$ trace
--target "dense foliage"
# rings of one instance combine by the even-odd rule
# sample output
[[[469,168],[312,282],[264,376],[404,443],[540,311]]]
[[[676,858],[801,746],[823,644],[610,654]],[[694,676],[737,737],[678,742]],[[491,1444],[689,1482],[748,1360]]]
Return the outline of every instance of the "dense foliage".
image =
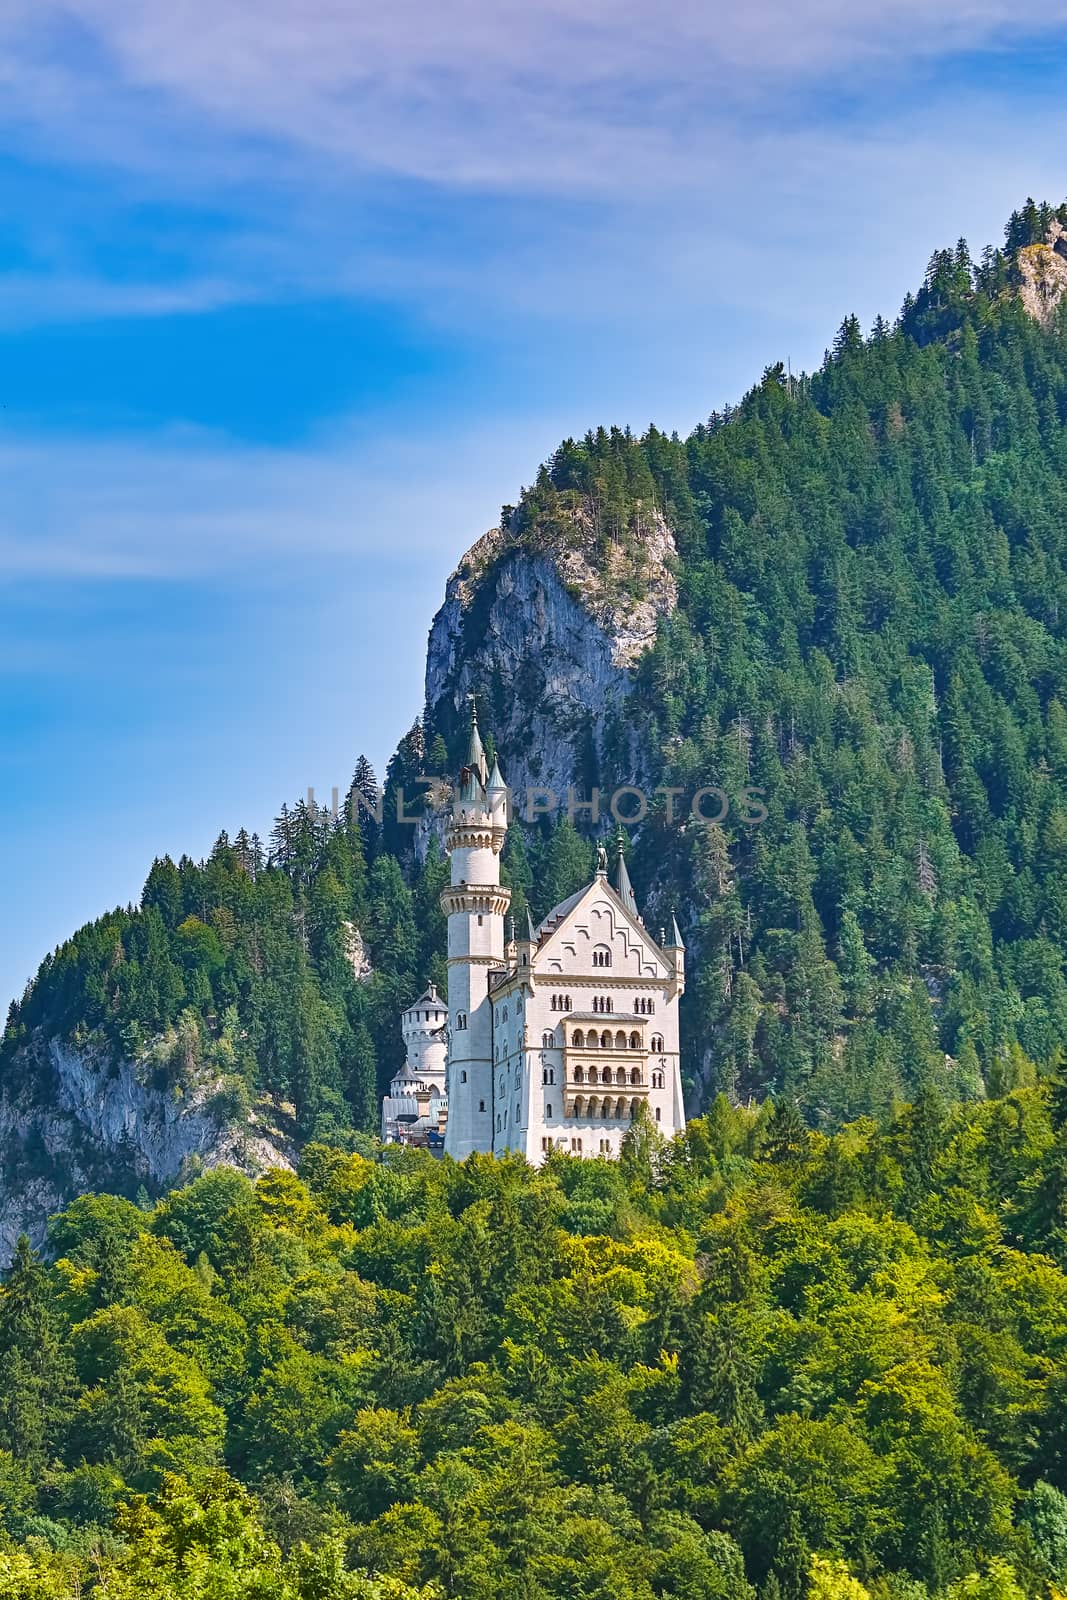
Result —
[[[0,1300],[0,1596],[281,1597],[290,1600],[425,1593],[474,1600],[756,1600],[924,1600],[1018,1600],[1067,1583],[1067,1091],[1049,1084],[950,1109],[928,1094],[884,1125],[856,1122],[832,1137],[808,1131],[789,1102],[737,1111],[722,1098],[669,1147],[645,1120],[634,1125],[619,1163],[552,1156],[544,1169],[474,1156],[462,1166],[394,1147],[377,1161],[314,1143],[298,1175],[271,1171],[256,1184],[222,1169],[144,1208],[114,1197],[85,1195],[52,1221],[49,1265],[20,1245]]]

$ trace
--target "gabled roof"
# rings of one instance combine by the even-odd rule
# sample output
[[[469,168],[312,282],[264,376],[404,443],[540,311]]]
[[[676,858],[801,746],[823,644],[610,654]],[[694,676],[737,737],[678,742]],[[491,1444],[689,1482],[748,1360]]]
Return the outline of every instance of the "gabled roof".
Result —
[[[616,911],[620,920],[626,924],[640,943],[669,970],[671,965],[658,945],[645,928],[635,912],[626,905],[616,890],[602,875],[598,875],[592,882],[554,908],[539,926],[538,933],[541,941],[535,957],[535,965],[539,965],[544,953],[570,922],[578,909],[586,900],[596,897],[606,898]]]

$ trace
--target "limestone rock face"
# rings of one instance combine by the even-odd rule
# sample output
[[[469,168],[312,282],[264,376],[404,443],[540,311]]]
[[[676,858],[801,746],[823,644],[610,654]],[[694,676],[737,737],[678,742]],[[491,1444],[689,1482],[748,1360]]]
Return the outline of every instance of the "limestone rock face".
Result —
[[[1025,247],[1017,253],[1016,263],[1021,277],[1019,297],[1026,311],[1043,326],[1048,327],[1067,286],[1067,232],[1057,220],[1050,225],[1046,241]]]
[[[0,1262],[8,1261],[20,1232],[26,1231],[36,1245],[43,1240],[48,1217],[81,1193],[95,1189],[132,1192],[141,1184],[156,1191],[194,1170],[228,1164],[254,1175],[270,1167],[292,1168],[295,1150],[279,1119],[263,1109],[235,1113],[220,1096],[221,1080],[208,1076],[179,1090],[154,1082],[142,1062],[112,1061],[90,1050],[81,1051],[55,1038],[39,1038],[23,1048],[0,1097]]]
[[[465,705],[473,690],[488,696],[493,734],[506,756],[506,775],[517,801],[524,802],[527,789],[550,787],[565,804],[568,785],[585,794],[595,780],[606,790],[640,780],[643,762],[623,712],[634,685],[633,667],[655,639],[658,623],[677,606],[674,539],[662,516],[655,514],[623,544],[604,545],[587,519],[575,511],[553,535],[515,540],[503,529],[490,530],[464,557],[448,581],[445,598],[430,630],[426,671],[426,704],[435,710],[447,701],[450,721],[466,716]]]

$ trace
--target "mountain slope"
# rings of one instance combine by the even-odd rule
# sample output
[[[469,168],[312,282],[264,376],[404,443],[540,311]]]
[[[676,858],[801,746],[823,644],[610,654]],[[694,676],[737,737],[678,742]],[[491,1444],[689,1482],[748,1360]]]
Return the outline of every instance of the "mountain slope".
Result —
[[[772,1090],[795,1097],[813,1123],[881,1110],[927,1083],[964,1097],[1017,1082],[1058,1061],[1066,1042],[1067,849],[1067,342],[1056,267],[1066,213],[1029,205],[1009,222],[1005,248],[972,265],[964,245],[940,253],[894,327],[879,322],[868,339],[847,319],[819,372],[793,379],[774,367],[740,404],[681,439],[601,430],[564,445],[457,570],[429,638],[426,710],[390,762],[383,821],[284,808],[267,850],[244,834],[221,838],[208,862],[155,863],[140,906],[101,918],[50,958],[9,1020],[0,1060],[6,1225],[33,1219],[88,1180],[127,1190],[165,1186],[187,1156],[263,1160],[258,1140],[351,1139],[374,1126],[376,1095],[397,1060],[396,1013],[427,978],[445,979],[438,893],[446,871],[432,828],[397,824],[396,792],[456,771],[473,692],[514,784],[609,793],[621,784],[678,790],[673,821],[662,793],[633,835],[631,871],[653,928],[676,911],[691,950],[685,1024],[692,1109],[717,1087],[740,1099]],[[513,828],[504,857],[517,908],[543,913],[589,874],[594,827],[582,812],[576,822]],[[129,1116],[98,1126],[65,1087],[59,1060],[101,1100],[134,1084]],[[729,806],[719,825],[693,819],[688,802],[707,785],[723,789]],[[361,762],[352,793],[371,795],[374,774]],[[161,1162],[154,1141],[159,1119],[174,1131]],[[762,791],[765,821],[742,802],[751,787]],[[93,1150],[93,1171],[69,1155],[79,1140]]]

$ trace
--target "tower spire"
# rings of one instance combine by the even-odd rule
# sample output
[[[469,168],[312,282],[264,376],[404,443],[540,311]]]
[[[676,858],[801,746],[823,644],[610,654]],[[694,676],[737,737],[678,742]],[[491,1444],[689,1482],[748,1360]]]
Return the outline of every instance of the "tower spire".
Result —
[[[623,834],[620,827],[616,837],[616,845],[617,855],[614,887],[625,908],[637,919],[638,911],[625,860]]]
[[[471,714],[471,729],[468,755],[466,765],[477,774],[481,784],[485,786],[488,780],[488,770],[485,753],[478,726],[477,717],[476,697],[472,692],[470,696]]]

